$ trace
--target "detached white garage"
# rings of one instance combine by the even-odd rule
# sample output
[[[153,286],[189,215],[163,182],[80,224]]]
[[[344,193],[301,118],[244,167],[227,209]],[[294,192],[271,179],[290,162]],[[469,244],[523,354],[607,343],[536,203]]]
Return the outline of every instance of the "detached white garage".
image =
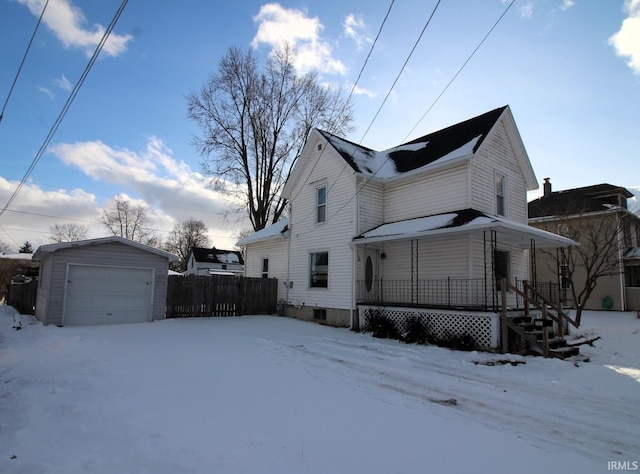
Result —
[[[157,320],[165,317],[168,264],[178,258],[173,254],[116,236],[41,246],[32,257],[40,262],[39,284],[36,304],[36,316],[45,324],[54,324],[59,326],[78,325],[119,324]]]

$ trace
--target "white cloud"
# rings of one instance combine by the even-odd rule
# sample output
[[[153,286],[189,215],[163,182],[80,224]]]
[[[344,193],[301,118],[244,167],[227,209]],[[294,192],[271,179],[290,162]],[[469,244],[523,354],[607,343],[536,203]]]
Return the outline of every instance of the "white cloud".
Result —
[[[634,74],[640,75],[640,0],[625,0],[624,9],[628,16],[624,20],[619,30],[609,38],[609,44],[614,48],[616,55],[627,58],[627,65],[633,70]]]
[[[564,0],[563,3],[560,8],[561,10],[565,11],[574,6],[575,6],[575,1],[573,0]]]
[[[356,95],[364,95],[370,98],[374,98],[377,94],[374,92],[362,87],[356,86],[354,89],[353,94]]]
[[[56,85],[60,88],[67,91],[71,91],[72,87],[72,85],[68,79],[63,75],[59,78],[54,79],[55,86]]]
[[[72,4],[70,0],[50,0],[42,20],[53,32],[65,47],[82,49],[90,56],[100,41],[106,28],[99,24],[94,24],[90,27],[87,26],[87,20],[81,9]],[[118,35],[112,31],[103,48],[103,52],[110,56],[117,56],[126,50],[128,42],[133,38],[129,35]],[[33,15],[40,17],[45,4],[45,0],[18,0],[18,2],[28,7]]]
[[[236,227],[225,223],[221,213],[228,209],[230,203],[229,198],[210,188],[210,180],[200,173],[192,171],[187,164],[174,158],[171,152],[160,139],[151,136],[144,150],[137,152],[124,148],[113,148],[100,141],[91,141],[56,145],[48,149],[64,163],[77,168],[92,179],[120,186],[146,203],[154,226],[164,231],[171,230],[174,224],[192,217],[203,221],[209,230],[212,242],[218,247],[233,246],[241,224]]]
[[[42,86],[38,86],[37,89],[39,92],[43,93],[49,97],[49,99],[53,100],[55,96],[54,95],[48,88]]]
[[[253,19],[258,25],[258,31],[252,41],[252,47],[257,48],[261,44],[266,44],[276,49],[286,44],[290,45],[295,50],[294,66],[301,71],[306,71],[312,69],[316,69],[322,72],[331,73],[346,74],[346,68],[341,61],[332,57],[332,49],[329,43],[323,40],[320,35],[323,26],[317,17],[313,18],[307,16],[305,12],[295,9],[287,9],[276,3],[270,3],[262,6],[259,12]]]
[[[535,5],[535,1],[531,0],[521,5],[519,9],[521,17],[526,18],[531,18],[533,15],[533,13]]]
[[[349,14],[346,18],[343,24],[344,32],[347,37],[352,38],[356,42],[358,49],[362,48],[365,43],[371,43],[373,40],[366,33],[366,26],[363,19],[357,17],[353,14]]]
[[[79,189],[46,191],[36,184],[27,182],[23,187],[10,208],[6,210],[2,217],[2,231],[0,235],[0,240],[6,242],[14,252],[26,241],[31,242],[35,248],[40,245],[48,243],[49,231],[50,226],[57,223],[74,223],[87,226],[91,229],[88,237],[95,237],[104,236],[104,229],[98,223],[98,208],[95,195]],[[18,185],[18,181],[8,181],[0,176],[0,200],[5,204]]]

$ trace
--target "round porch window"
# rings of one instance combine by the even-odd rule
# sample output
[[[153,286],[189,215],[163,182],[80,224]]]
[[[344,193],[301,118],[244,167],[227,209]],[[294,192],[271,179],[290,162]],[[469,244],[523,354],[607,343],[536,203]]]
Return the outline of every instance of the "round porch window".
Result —
[[[365,265],[365,284],[367,292],[370,292],[372,288],[373,282],[373,262],[371,256],[367,256],[366,262]]]

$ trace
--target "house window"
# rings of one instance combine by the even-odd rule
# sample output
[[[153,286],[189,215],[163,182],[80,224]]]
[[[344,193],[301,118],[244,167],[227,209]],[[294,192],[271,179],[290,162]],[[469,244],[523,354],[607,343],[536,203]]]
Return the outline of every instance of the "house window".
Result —
[[[223,264],[221,265],[223,270],[226,270],[227,268],[227,264]]]
[[[328,288],[328,252],[310,253],[310,281],[309,286],[313,288]]]
[[[327,314],[326,309],[322,308],[315,308],[314,311],[314,320],[322,321],[326,321],[327,317]]]
[[[625,266],[625,283],[627,287],[640,287],[640,266]]]
[[[496,173],[495,178],[496,205],[496,214],[500,216],[505,216],[505,199],[506,179],[503,175]]]
[[[326,186],[321,186],[323,187],[316,188],[316,204],[317,208],[316,221],[318,223],[322,223],[326,221],[326,208],[327,190]]]
[[[510,280],[509,263],[509,253],[505,251],[495,250],[494,253],[494,274],[496,282],[496,288],[500,291],[502,288],[502,278],[508,281]]]
[[[269,268],[269,259],[267,258],[263,258],[262,261],[262,278],[268,278]]]

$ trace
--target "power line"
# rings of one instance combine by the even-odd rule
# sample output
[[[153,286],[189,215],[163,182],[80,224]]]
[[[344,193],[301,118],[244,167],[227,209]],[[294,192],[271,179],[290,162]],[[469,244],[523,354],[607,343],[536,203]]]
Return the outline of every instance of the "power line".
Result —
[[[386,95],[383,101],[377,111],[359,142],[360,143],[362,142],[369,131],[371,127],[377,118],[380,112],[394,88],[396,84],[417,47],[430,23],[435,13],[441,2],[441,0],[438,0],[427,21],[424,26],[413,47],[406,59],[403,65]]]
[[[439,100],[466,66],[500,22],[509,10],[516,0],[512,0],[510,4],[506,8],[501,15],[483,38],[466,60],[451,79],[418,121],[406,135],[402,141],[405,142],[410,135],[432,109]]]
[[[389,16],[395,1],[396,0],[391,0],[390,4],[376,36],[373,41],[364,62],[354,83],[347,99],[341,111],[341,115],[343,113],[357,86],[361,78],[363,72],[374,49]],[[292,200],[296,198],[302,190],[307,182],[309,177],[319,162],[324,152],[324,147],[315,162],[310,172],[297,194],[292,199]]]
[[[54,123],[24,176],[11,196],[3,208],[0,212],[1,217],[14,200],[35,168],[66,114],[75,98],[108,38],[115,25],[126,5],[129,0],[123,0],[115,15],[106,29],[101,39],[88,63],[75,86],[69,96],[62,110]]]
[[[403,143],[407,138],[433,107],[436,103],[458,76],[470,60],[484,43],[489,36],[494,30],[515,2],[515,0],[512,0],[497,20],[460,68],[431,105],[416,124],[405,137],[402,141]],[[336,212],[332,214],[332,218],[344,209],[362,190],[370,182],[374,179],[377,174],[383,167],[389,159],[388,155],[387,157],[380,165],[371,176],[370,175],[356,191],[351,198],[346,201]],[[370,129],[373,119],[369,127]],[[337,178],[334,184],[337,182]]]
[[[17,81],[27,57],[34,39],[47,7],[50,0],[46,0],[42,11],[37,22],[20,64],[9,91],[1,112],[0,113],[0,124],[4,116],[5,111]]]

